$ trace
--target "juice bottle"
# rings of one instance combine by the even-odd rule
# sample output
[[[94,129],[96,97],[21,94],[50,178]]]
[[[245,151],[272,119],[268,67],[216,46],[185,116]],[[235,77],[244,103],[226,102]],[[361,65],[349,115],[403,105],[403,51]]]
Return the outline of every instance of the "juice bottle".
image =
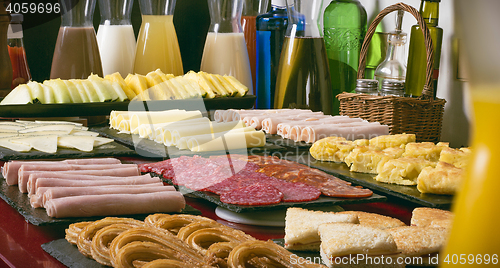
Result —
[[[0,4],[0,64],[0,97],[4,97],[11,91],[11,87],[13,72],[8,50],[7,39],[7,33],[10,19],[9,14],[6,10],[5,5]]]
[[[244,34],[248,52],[251,70],[253,84],[253,88],[256,88],[256,24],[256,20],[257,16],[266,13],[269,1],[267,0],[245,0],[242,13],[241,21],[242,29]]]
[[[241,26],[241,17],[243,5],[243,0],[209,0],[209,9],[211,17],[211,23],[204,47],[200,70],[209,73],[234,76],[237,79],[249,89],[248,94],[253,94],[253,88],[250,64],[247,48]]]
[[[500,78],[497,73],[500,66],[500,56],[497,52],[500,41],[500,33],[497,29],[500,25],[500,19],[495,12],[500,9],[500,2],[495,0],[474,1],[458,0],[455,3],[455,16],[461,18],[458,29],[462,33],[467,63],[467,71],[470,78],[470,90],[473,106],[472,158],[466,169],[466,178],[455,198],[452,209],[455,214],[454,220],[447,246],[440,256],[440,263],[442,267],[455,267],[460,264],[473,265],[477,266],[486,264],[498,268],[500,253],[500,230],[497,225],[500,220],[500,207],[498,201],[500,182],[498,175],[500,171],[500,140],[498,136],[500,129]]]
[[[130,17],[132,9],[133,0],[99,0],[99,7],[101,15],[101,21],[97,33],[97,38],[100,54],[103,71],[103,75],[106,75],[118,72],[124,77],[133,72],[133,68],[136,46],[136,42],[133,28],[131,22]]]
[[[277,80],[274,104],[274,108],[280,109],[285,108],[291,108],[310,109],[314,111],[322,111],[326,114],[332,114],[332,106],[333,98],[331,88],[325,43],[318,28],[318,19],[322,0],[317,0],[305,2],[298,0],[287,0],[288,26],[280,60],[279,70]]]
[[[142,22],[137,41],[137,46],[134,64],[134,73],[145,75],[150,72],[159,68],[163,72],[167,74],[182,75],[184,74],[181,56],[177,36],[173,22],[173,14],[176,0],[140,0],[140,5],[142,17]]]
[[[76,4],[65,1],[61,1],[62,15],[61,26],[59,30],[53,57],[50,76],[51,79],[59,78],[64,79],[85,79],[92,74],[103,76],[101,61],[95,31],[93,25],[93,16],[96,0],[79,0]]]

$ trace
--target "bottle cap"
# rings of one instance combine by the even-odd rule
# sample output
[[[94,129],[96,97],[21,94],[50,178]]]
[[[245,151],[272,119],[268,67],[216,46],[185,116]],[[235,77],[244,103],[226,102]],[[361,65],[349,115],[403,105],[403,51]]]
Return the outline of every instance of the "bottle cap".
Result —
[[[404,88],[405,82],[403,81],[391,79],[384,79],[382,83],[381,91],[382,90],[403,90]]]
[[[372,79],[357,79],[357,83],[356,87],[361,88],[373,88],[373,87],[377,88],[378,86],[378,80]]]

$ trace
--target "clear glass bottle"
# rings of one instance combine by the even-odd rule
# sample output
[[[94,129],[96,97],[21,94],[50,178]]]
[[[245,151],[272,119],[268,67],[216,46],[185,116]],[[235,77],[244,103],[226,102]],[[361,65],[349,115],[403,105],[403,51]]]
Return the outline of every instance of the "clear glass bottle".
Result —
[[[328,62],[330,70],[332,90],[333,97],[343,92],[350,92],[354,90],[356,83],[360,52],[367,27],[367,15],[365,9],[358,0],[333,0],[324,11],[324,35],[328,57]],[[338,99],[334,97],[333,106],[333,114],[339,114],[340,103]]]
[[[258,16],[256,24],[257,29],[256,70],[256,108],[261,109],[270,109],[273,107],[275,90],[281,52],[283,45],[288,22],[286,7],[286,0],[271,0],[271,11],[265,14]]]
[[[10,59],[8,50],[7,37],[7,33],[10,21],[9,14],[6,10],[5,2],[0,4],[0,65],[0,97],[4,97],[11,91],[11,87],[13,74],[12,65]]]
[[[405,46],[407,35],[401,31],[402,21],[404,11],[398,10],[397,16],[396,31],[388,33],[388,46],[385,60],[379,65],[375,71],[374,78],[379,81],[379,87],[381,88],[384,79],[389,79],[394,80],[405,81],[406,73],[406,66],[404,62],[405,58]]]
[[[11,87],[13,89],[20,84],[24,84],[31,80],[31,75],[26,56],[26,52],[24,47],[23,36],[22,21],[23,23],[23,14],[12,14],[8,32],[7,36],[8,38],[8,49],[13,71],[13,75]]]
[[[374,79],[357,79],[357,83],[356,85],[355,92],[359,94],[366,94],[375,96],[379,95],[378,86],[378,81]]]
[[[98,0],[101,17],[101,21],[97,33],[97,38],[103,71],[103,75],[119,72],[124,79],[128,74],[133,72],[133,68],[136,46],[136,42],[133,28],[131,22],[131,13],[133,4],[133,0]]]
[[[427,59],[424,38],[421,28],[418,24],[411,27],[408,61],[406,96],[417,97],[421,95],[425,83]],[[422,0],[420,7],[420,13],[425,21],[430,33],[434,50],[433,80],[434,96],[436,96],[441,52],[443,33],[443,28],[438,27],[439,13],[439,4],[441,0]]]
[[[70,1],[60,1],[62,14],[61,21],[61,26],[59,30],[53,57],[50,76],[51,79],[57,78],[66,79],[86,79],[89,75],[94,74],[101,76],[103,75],[101,61],[96,36],[95,30],[93,26],[93,17],[96,0],[80,0],[76,2]]]
[[[266,13],[268,8],[269,0],[245,0],[242,12],[241,22],[249,57],[250,64],[252,76],[253,86],[254,90],[256,87],[256,20],[257,16]]]
[[[183,75],[184,73],[181,55],[176,32],[173,21],[176,0],[139,0],[141,12],[142,21],[138,36],[134,64],[134,73],[145,75],[150,72],[159,69],[166,74]]]
[[[278,109],[285,108],[291,108],[310,109],[314,111],[321,111],[327,114],[332,114],[332,105],[334,96],[332,94],[325,44],[324,40],[320,33],[318,26],[318,20],[321,9],[322,0],[300,1],[302,0],[287,0],[288,24],[287,30],[281,56],[275,94],[274,107]]]
[[[249,59],[244,36],[241,26],[241,17],[243,5],[243,0],[208,0],[211,20],[211,24],[207,35],[201,62],[200,70],[209,73],[234,76],[237,79],[249,89],[248,94],[253,94],[253,86]]]

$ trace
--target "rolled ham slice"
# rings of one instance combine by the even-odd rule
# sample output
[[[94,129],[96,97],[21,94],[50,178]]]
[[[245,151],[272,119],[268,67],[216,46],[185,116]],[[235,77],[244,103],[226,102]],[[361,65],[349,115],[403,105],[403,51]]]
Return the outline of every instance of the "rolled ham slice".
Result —
[[[55,218],[74,217],[107,216],[116,215],[144,214],[157,213],[180,212],[185,206],[185,200],[183,196],[180,192],[172,191],[161,192],[140,194],[118,194],[90,195],[66,197],[53,199],[46,202],[45,207],[48,215]]]
[[[38,192],[37,196],[42,195],[42,203],[45,207],[46,202],[53,199],[71,196],[93,195],[116,194],[139,194],[160,192],[171,191],[176,191],[173,186],[169,186],[157,185],[162,183],[155,184],[137,185],[111,186],[104,186],[82,187],[49,187],[42,193]]]
[[[364,139],[370,139],[377,136],[389,134],[389,127],[386,125],[382,125],[378,122],[368,123],[357,123],[340,124],[326,125],[320,125],[303,128],[301,136],[302,136],[301,140],[310,143],[312,143],[318,140],[326,137],[333,136],[343,137],[349,140]]]
[[[129,167],[121,168],[90,170],[78,170],[56,171],[20,171],[18,178],[19,188],[22,193],[27,193],[27,185],[30,175],[36,173],[46,173],[44,177],[48,177],[50,173],[64,173],[74,175],[81,174],[88,175],[105,176],[126,177],[133,176],[137,176],[141,174],[137,166],[133,167]]]
[[[6,181],[8,185],[16,185],[18,182],[18,172],[22,164],[35,165],[51,165],[63,163],[68,164],[75,164],[79,165],[94,164],[92,165],[100,164],[98,165],[105,164],[103,165],[112,164],[121,164],[120,160],[115,158],[90,158],[86,159],[69,159],[62,161],[10,161],[5,163],[2,170],[2,174]]]
[[[60,172],[54,172],[55,174],[50,173],[46,174],[42,173],[35,173],[30,175],[28,180],[27,187],[27,192],[29,196],[33,195],[36,190],[36,183],[38,179],[43,178],[50,178],[70,180],[77,180],[81,181],[90,180],[100,180],[98,181],[107,180],[115,180],[124,178],[129,179],[147,179],[152,177],[148,174],[135,176],[128,176],[124,177],[118,176],[100,176],[96,175],[74,174],[67,174]]]
[[[40,187],[84,187],[93,186],[116,185],[140,185],[161,182],[160,178],[154,177],[147,178],[133,178],[129,179],[125,178],[121,178],[114,180],[70,180],[54,178],[40,178],[36,181],[35,190],[33,194],[37,194],[36,190]]]

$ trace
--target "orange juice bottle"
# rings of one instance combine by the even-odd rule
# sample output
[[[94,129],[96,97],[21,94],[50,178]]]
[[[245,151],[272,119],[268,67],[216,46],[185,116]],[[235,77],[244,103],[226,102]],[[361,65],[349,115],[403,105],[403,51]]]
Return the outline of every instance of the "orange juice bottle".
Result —
[[[497,72],[500,67],[500,56],[497,50],[500,43],[500,33],[496,30],[500,24],[500,19],[497,15],[492,16],[491,10],[500,10],[500,1],[494,0],[475,1],[457,0],[455,8],[456,16],[461,18],[459,28],[464,36],[462,40],[465,47],[473,111],[472,158],[466,170],[466,178],[456,197],[452,208],[455,213],[454,222],[446,248],[439,256],[441,267],[468,265],[473,267],[483,265],[499,266],[500,250],[500,207],[499,203],[500,191],[500,79]]]

